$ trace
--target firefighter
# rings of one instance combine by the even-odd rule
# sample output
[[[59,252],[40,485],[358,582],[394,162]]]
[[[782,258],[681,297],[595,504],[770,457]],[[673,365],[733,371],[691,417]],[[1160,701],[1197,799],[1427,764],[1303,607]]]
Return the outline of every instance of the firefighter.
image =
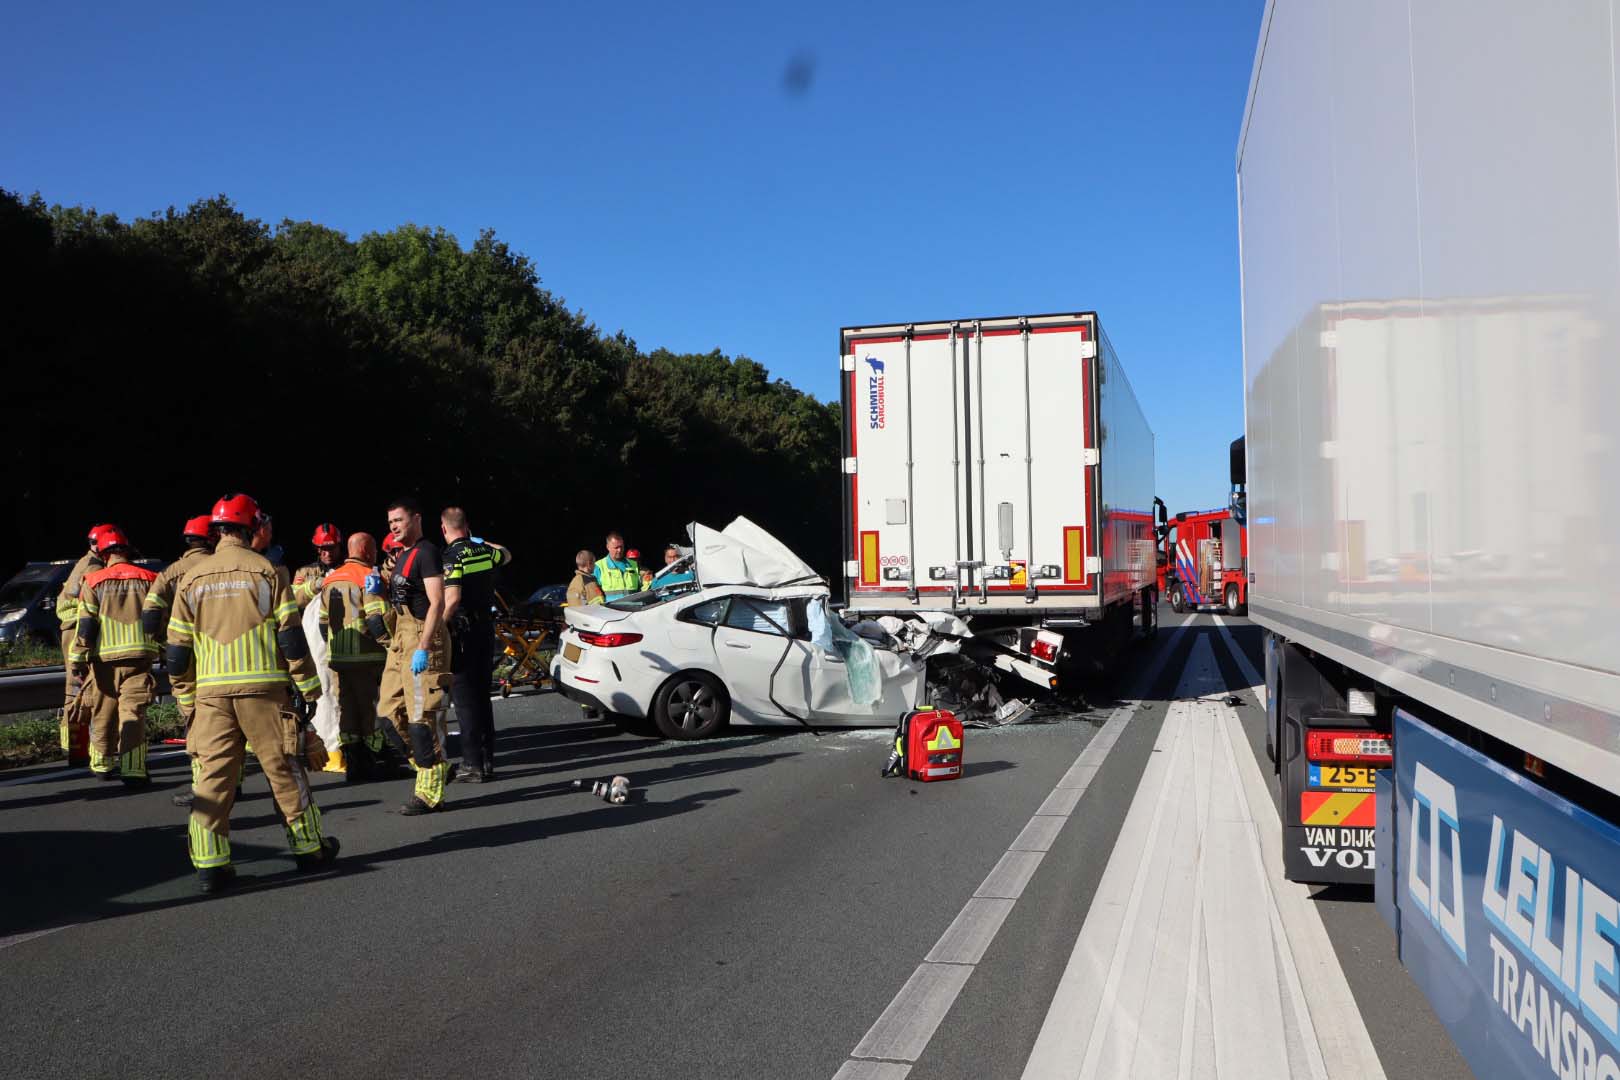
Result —
[[[158,645],[143,632],[142,607],[157,574],[130,561],[131,544],[121,530],[108,525],[97,534],[97,553],[105,566],[84,576],[79,593],[77,630],[70,656],[71,667],[81,680],[85,679],[86,709],[90,714],[90,769],[101,780],[121,779],[128,787],[149,783],[146,761],[146,717],[156,691],[151,669]]]
[[[98,533],[113,526],[103,524],[91,527],[87,539],[88,549],[76,562],[58,593],[55,606],[60,628],[63,660],[70,658],[77,632],[78,601],[84,576],[88,573],[103,568],[104,564],[96,552]],[[75,744],[74,733],[76,728],[82,739],[84,735],[84,723],[79,717],[79,695],[82,685],[70,664],[66,667],[63,706],[59,716],[61,747],[70,765],[82,765],[88,761],[85,751]]]
[[[365,581],[373,572],[377,546],[369,533],[355,533],[348,539],[346,562],[326,575],[319,591],[319,608],[322,632],[329,644],[328,661],[340,714],[340,736],[348,781],[368,778],[384,752],[384,738],[377,724],[379,688],[390,637],[384,623],[386,605],[381,596],[366,592]]]
[[[189,824],[190,854],[202,893],[218,892],[234,880],[229,841],[230,817],[247,741],[253,742],[284,824],[290,849],[300,869],[317,868],[334,860],[340,847],[335,837],[322,837],[320,813],[312,797],[299,750],[301,738],[299,719],[289,706],[288,677],[308,702],[319,698],[320,683],[286,578],[249,545],[263,520],[254,501],[244,494],[221,497],[210,516],[216,551],[198,562],[178,590],[169,623],[167,661],[170,672],[189,672],[196,686],[195,710],[186,748],[195,761],[196,795]]]
[[[182,538],[186,548],[180,557],[158,574],[147,594],[142,606],[142,624],[144,632],[156,644],[167,640],[167,625],[175,594],[187,574],[214,549],[210,532],[210,514],[190,518],[183,527]],[[189,729],[195,706],[196,687],[182,673],[170,672],[170,686],[185,729]],[[193,758],[193,790],[172,795],[171,800],[176,806],[191,806],[196,779],[196,763]]]
[[[458,782],[479,783],[494,779],[494,721],[490,693],[494,656],[494,631],[492,609],[495,598],[495,569],[512,563],[510,549],[471,535],[466,512],[457,506],[441,511],[441,529],[446,542],[443,565],[445,620],[451,632],[453,684],[452,695],[460,730],[461,757]]]
[[[444,588],[442,562],[438,547],[422,536],[420,508],[412,499],[398,499],[387,508],[390,532],[403,546],[388,584],[389,604],[397,619],[381,683],[380,713],[404,738],[417,773],[413,796],[399,812],[410,817],[440,810],[449,770],[439,729],[447,703],[447,692],[451,681],[448,642],[443,624]]]
[[[386,582],[390,579],[399,555],[405,546],[393,535],[391,529],[384,537],[381,543],[382,561],[380,572],[381,579]]]
[[[318,594],[322,579],[342,563],[343,537],[341,531],[333,523],[322,523],[315,530],[311,541],[317,556],[316,561],[299,568],[293,575],[291,580],[294,598],[301,610]]]

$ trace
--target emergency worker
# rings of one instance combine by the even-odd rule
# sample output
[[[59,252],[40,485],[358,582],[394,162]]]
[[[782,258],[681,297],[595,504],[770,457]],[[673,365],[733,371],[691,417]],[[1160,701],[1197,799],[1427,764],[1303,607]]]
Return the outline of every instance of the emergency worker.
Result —
[[[196,709],[187,738],[187,750],[198,762],[195,800],[189,822],[190,854],[202,892],[211,893],[227,887],[234,878],[229,839],[230,819],[247,740],[253,742],[286,830],[289,847],[301,869],[317,868],[334,860],[339,847],[336,838],[322,836],[320,814],[312,797],[299,750],[301,736],[297,715],[289,708],[288,677],[309,702],[319,698],[320,684],[286,579],[249,545],[262,518],[252,498],[238,494],[220,498],[210,517],[217,548],[188,574],[177,593],[169,623],[167,662],[170,671],[194,673]]]
[[[129,787],[149,783],[146,761],[146,718],[156,690],[151,668],[158,646],[143,631],[142,606],[157,574],[130,561],[130,541],[118,528],[109,526],[97,533],[97,554],[106,565],[84,576],[79,592],[77,629],[69,664],[82,680],[88,676],[86,709],[90,714],[90,769],[101,780],[121,779]]]
[[[83,578],[88,572],[102,568],[104,564],[96,553],[96,538],[101,529],[112,527],[106,524],[91,527],[87,538],[88,548],[75,564],[59,590],[55,605],[61,637],[61,648],[65,666],[63,706],[59,714],[59,729],[62,749],[70,765],[82,765],[88,762],[86,725],[79,717],[77,699],[83,682],[74,676],[71,665],[67,664],[77,632],[78,600]],[[78,741],[73,738],[75,731],[80,735]],[[75,745],[85,741],[85,746]]]
[[[588,550],[583,549],[576,553],[575,562],[575,573],[567,589],[565,603],[569,606],[582,606],[602,603],[605,598],[604,594],[594,575],[594,554]]]
[[[182,537],[185,548],[181,556],[159,573],[148,591],[142,606],[141,620],[144,633],[155,643],[166,642],[167,626],[175,594],[186,575],[214,549],[210,530],[210,514],[188,519],[183,528]],[[183,673],[169,672],[170,688],[185,728],[189,729],[195,706],[196,687]],[[191,806],[194,791],[173,794],[170,801],[179,806]],[[192,759],[194,786],[196,781],[196,760]]]
[[[442,558],[436,545],[422,537],[420,508],[412,499],[398,499],[387,508],[390,532],[403,545],[388,583],[389,606],[397,618],[382,679],[379,711],[406,740],[416,772],[413,796],[399,811],[407,817],[431,813],[441,808],[449,771],[439,731],[451,681],[448,641],[443,624],[444,594]]]
[[[385,534],[381,544],[383,560],[381,565],[380,574],[384,581],[390,580],[399,555],[404,550],[404,545],[394,536],[391,530]]]
[[[471,535],[465,510],[450,506],[441,512],[441,528],[446,544],[443,561],[444,617],[451,634],[453,683],[452,696],[460,729],[461,759],[458,782],[479,783],[494,779],[494,721],[490,690],[494,659],[494,632],[492,608],[495,598],[495,569],[512,563],[512,552],[503,546]]]
[[[615,531],[609,533],[605,540],[607,555],[595,563],[594,572],[597,581],[609,602],[640,590],[642,586],[641,569],[637,560],[626,555],[624,537]]]
[[[322,631],[329,644],[328,662],[340,712],[340,734],[347,779],[352,781],[369,777],[384,749],[384,739],[377,722],[380,681],[390,639],[383,619],[387,607],[382,597],[366,591],[366,578],[373,573],[377,545],[369,533],[355,533],[348,539],[346,561],[326,575],[319,590],[319,608]]]
[[[293,575],[291,581],[294,598],[301,610],[318,594],[321,581],[327,574],[338,567],[343,560],[343,537],[341,532],[334,524],[328,522],[317,526],[311,539],[316,553],[316,561],[299,568]]]

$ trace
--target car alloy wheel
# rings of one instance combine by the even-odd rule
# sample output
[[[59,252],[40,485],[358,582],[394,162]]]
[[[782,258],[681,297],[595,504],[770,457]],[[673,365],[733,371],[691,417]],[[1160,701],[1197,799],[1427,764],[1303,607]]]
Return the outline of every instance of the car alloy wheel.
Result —
[[[660,693],[655,712],[655,719],[660,733],[669,738],[685,740],[702,738],[715,734],[724,724],[729,713],[729,705],[721,688],[708,676],[694,673],[676,676]]]

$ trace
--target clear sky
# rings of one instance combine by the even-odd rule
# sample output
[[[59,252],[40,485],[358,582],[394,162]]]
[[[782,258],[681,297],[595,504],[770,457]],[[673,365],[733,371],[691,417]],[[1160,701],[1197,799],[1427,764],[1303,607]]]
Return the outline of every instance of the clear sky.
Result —
[[[1099,311],[1158,438],[1158,489],[1173,511],[1225,504],[1227,443],[1242,430],[1240,314],[1233,165],[1264,0],[987,4],[561,4],[451,5],[358,1],[339,4],[33,4],[12,9],[0,47],[0,186],[131,217],[223,192],[252,217],[312,219],[357,235],[407,222],[444,226],[468,244],[486,226],[536,260],[545,285],[608,332],[623,329],[642,346],[748,355],[823,399],[836,395],[837,328],[846,324],[1090,309]]]

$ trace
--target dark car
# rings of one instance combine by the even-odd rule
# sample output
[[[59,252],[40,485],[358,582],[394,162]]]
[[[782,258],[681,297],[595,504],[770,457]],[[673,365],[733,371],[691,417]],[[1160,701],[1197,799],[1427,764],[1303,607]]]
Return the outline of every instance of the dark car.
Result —
[[[0,587],[0,645],[32,641],[44,646],[60,645],[60,630],[55,608],[57,595],[72,569],[75,560],[32,561]],[[162,560],[143,558],[137,560],[137,564],[158,572],[167,564]]]

